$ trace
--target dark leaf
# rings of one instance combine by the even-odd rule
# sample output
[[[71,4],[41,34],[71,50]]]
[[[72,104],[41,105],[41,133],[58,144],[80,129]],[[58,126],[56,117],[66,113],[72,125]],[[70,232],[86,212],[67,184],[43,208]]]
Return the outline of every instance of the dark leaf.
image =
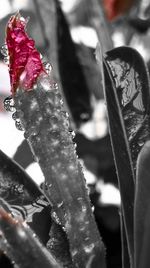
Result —
[[[0,253],[0,267],[4,268],[2,267],[7,268],[14,268],[14,266],[11,261],[6,255],[1,252]]]
[[[40,238],[43,243],[46,243],[48,240],[51,223],[51,217],[50,215],[51,211],[51,207],[49,203],[43,193],[35,183],[29,176],[18,164],[13,161],[0,150],[0,197],[9,203],[11,211],[14,217],[18,217],[27,222],[34,231]]]
[[[145,20],[144,18],[144,20],[140,18],[136,17],[138,18],[132,18],[130,19],[129,17],[128,22],[130,26],[131,24],[131,28],[132,27],[138,32],[142,34],[145,34],[148,30],[150,27],[150,20],[149,18]]]
[[[18,221],[17,221],[10,216],[4,209],[0,208],[0,229],[1,233],[0,242],[0,247],[9,257],[17,266],[19,268],[27,268],[31,267],[36,268],[41,266],[44,268],[57,267],[61,267],[56,262],[52,256],[46,249],[39,241],[35,236],[35,235],[27,225]]]
[[[137,158],[140,151],[146,140],[149,139],[149,108],[148,104],[149,100],[149,81],[148,72],[143,60],[139,53],[132,48],[120,47],[108,52],[106,57],[105,64],[106,94],[105,92],[108,108],[109,121],[112,143],[120,187],[122,201],[123,213],[127,235],[127,239],[130,252],[131,262],[131,266],[133,263],[133,254],[134,250],[133,237],[133,213],[134,191],[134,184]]]
[[[58,59],[59,69],[61,80],[62,86],[64,93],[65,97],[73,117],[74,121],[78,124],[84,119],[88,120],[91,116],[92,110],[90,103],[90,95],[86,79],[85,79],[81,65],[78,58],[75,46],[72,40],[67,22],[57,1],[56,2],[57,9],[56,7],[57,15],[57,29],[58,51]]]
[[[112,77],[113,82],[116,89],[116,92],[120,108],[122,113],[126,131],[128,142],[129,142],[134,169],[136,168],[136,162],[138,154],[144,143],[149,137],[149,118],[147,115],[149,112],[149,89],[150,87],[148,71],[145,64],[143,59],[139,53],[135,50],[131,48],[127,47],[120,47],[107,52],[106,61],[109,67]]]
[[[150,244],[150,228],[149,230],[150,222],[150,161],[150,141],[147,141],[143,147],[140,153],[138,158],[137,169],[137,180],[136,184],[135,201],[135,211],[134,215],[135,229],[135,267],[140,268],[149,268],[150,262],[150,256],[149,252]]]
[[[105,74],[105,84],[106,82],[105,91],[105,96],[107,104],[108,116],[109,120],[109,124],[111,139],[113,150],[115,161],[118,177],[119,186],[121,194],[122,202],[122,207],[128,244],[130,252],[131,258],[131,263],[133,260],[133,253],[134,249],[133,242],[133,213],[134,191],[134,176],[132,163],[130,153],[129,147],[127,139],[123,120],[122,115],[116,90],[110,71],[106,62],[105,62],[104,66]]]
[[[121,247],[122,251],[122,268],[129,268],[130,266],[130,260],[128,251],[128,247],[126,233],[124,223],[123,216],[124,215],[120,214],[121,231],[121,243],[122,249]]]

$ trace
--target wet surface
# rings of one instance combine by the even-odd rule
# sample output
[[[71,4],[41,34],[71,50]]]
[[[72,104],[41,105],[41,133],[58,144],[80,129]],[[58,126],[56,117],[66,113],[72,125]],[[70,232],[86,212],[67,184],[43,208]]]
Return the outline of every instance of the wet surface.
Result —
[[[106,57],[106,61],[110,68],[110,71],[113,78],[120,106],[122,113],[127,136],[129,142],[131,153],[132,158],[134,165],[134,170],[135,168],[138,154],[145,142],[150,137],[149,126],[149,78],[145,63],[139,53],[133,49],[125,47],[121,47],[108,52]]]
[[[42,192],[39,188],[25,172],[22,168],[9,158],[0,150],[0,195],[3,199],[9,203],[10,208],[11,212],[14,217],[22,220],[26,220],[26,221],[34,231],[38,234],[40,238],[45,244],[48,239],[48,236],[51,224],[51,215],[50,217],[51,208],[47,200],[44,196]],[[42,224],[41,226],[40,221]]]

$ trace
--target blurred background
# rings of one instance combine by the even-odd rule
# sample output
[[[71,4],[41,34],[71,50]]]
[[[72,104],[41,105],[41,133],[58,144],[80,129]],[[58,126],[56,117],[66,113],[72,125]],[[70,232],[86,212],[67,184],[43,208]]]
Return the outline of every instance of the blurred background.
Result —
[[[27,27],[27,31],[31,38],[35,40],[37,48],[42,54],[44,61],[49,61],[54,68],[54,76],[60,87],[64,96],[66,108],[71,115],[70,120],[71,127],[75,132],[74,142],[78,145],[76,149],[79,156],[88,185],[96,219],[107,249],[107,263],[108,267],[121,267],[120,219],[119,219],[120,197],[109,135],[107,119],[107,111],[104,99],[103,92],[104,80],[102,66],[102,62],[96,62],[96,52],[99,48],[99,41],[103,56],[109,50],[122,45],[131,46],[139,51],[149,68],[150,64],[150,0],[63,0],[59,1],[45,0],[0,0],[0,47],[5,43],[5,28],[10,15],[19,11],[25,18],[29,17],[29,21]],[[10,95],[10,88],[8,66],[4,62],[2,52],[0,55],[0,149],[24,167],[34,180],[40,185],[43,180],[43,175],[37,163],[35,163],[30,150],[24,138],[23,132],[17,130],[12,119],[12,113],[6,112],[3,107],[3,102],[6,97]]]

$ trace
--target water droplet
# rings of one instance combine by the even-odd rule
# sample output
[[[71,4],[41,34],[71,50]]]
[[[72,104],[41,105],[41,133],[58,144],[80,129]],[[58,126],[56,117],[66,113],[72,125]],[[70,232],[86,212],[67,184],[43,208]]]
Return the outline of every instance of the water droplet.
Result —
[[[75,142],[74,144],[74,149],[78,148],[77,147],[77,144]]]
[[[33,126],[31,127],[30,128],[30,135],[32,136],[36,136],[39,132],[39,126],[34,126],[36,127]]]
[[[24,134],[25,139],[28,139],[32,136],[36,136],[38,134],[39,130],[39,129],[37,126],[36,128],[32,126],[32,128],[31,126],[29,130],[28,128],[27,132],[26,130]]]
[[[46,91],[47,91],[51,90],[51,85],[49,79],[45,76],[46,77],[42,76],[44,77],[40,79],[40,86]]]
[[[91,206],[92,212],[94,212],[95,208],[93,205]]]
[[[7,56],[5,56],[3,60],[4,63],[8,65],[9,63],[9,57]]]
[[[15,124],[16,128],[21,131],[24,131],[24,128],[21,123],[19,119],[16,119]]]
[[[51,215],[54,220],[57,224],[61,225],[61,223],[58,216],[57,215],[55,211],[53,211]]]
[[[54,99],[54,103],[56,106],[60,106],[62,103],[61,102],[62,100],[59,94],[55,94]]]
[[[20,184],[22,185],[19,185],[17,189],[18,193],[22,194],[24,191],[24,185]]]
[[[72,139],[74,139],[76,134],[75,133],[73,130],[69,130],[70,133],[72,137]]]
[[[58,98],[59,96],[59,99],[62,99],[62,96],[59,90],[57,89],[53,92],[55,92],[55,96],[56,94]]]
[[[3,242],[4,244],[8,244],[6,238],[4,236]],[[6,254],[5,252],[4,254]]]
[[[72,251],[72,255],[73,257],[79,252],[77,251],[79,250],[75,249],[73,250]]]
[[[63,105],[63,103],[64,103],[62,99],[60,99],[60,104]]]
[[[139,140],[138,143],[138,144],[140,147],[144,145],[144,141],[143,140]]]
[[[18,235],[22,238],[26,238],[26,235],[25,231],[20,228],[18,228],[17,233],[18,231]]]
[[[33,87],[34,90],[38,89],[37,88],[37,84],[34,84]]]
[[[8,56],[8,52],[7,45],[5,44],[3,44],[0,50],[3,56],[7,57]]]
[[[59,142],[60,143],[58,139],[52,139],[51,142],[51,146],[55,146],[54,147],[58,146]]]
[[[4,102],[4,106],[5,110],[11,112],[15,112],[16,108],[15,110],[14,103],[14,101],[12,97],[13,96],[8,96],[10,97],[5,98]]]
[[[14,120],[19,119],[18,113],[16,112],[12,114],[12,119]]]
[[[63,200],[62,202],[58,204],[58,208],[62,207],[63,203]]]
[[[59,127],[58,124],[53,123],[52,126],[52,130],[58,130]]]
[[[40,58],[42,61],[43,57],[43,56],[40,52]],[[44,65],[44,64],[43,63],[43,65]]]
[[[85,226],[84,225],[79,228],[81,232],[85,231]]]
[[[58,84],[55,82],[52,83],[52,88],[56,90],[58,89]]]
[[[76,168],[75,167],[73,164],[69,164],[68,167],[69,170],[72,171]]]
[[[68,178],[67,174],[63,173],[61,175],[61,180],[63,180],[64,181],[68,179]]]
[[[82,211],[84,214],[87,210],[86,206],[82,205]]]
[[[11,190],[13,190],[18,194],[23,194],[24,190],[24,185],[22,184],[16,184],[18,185],[14,185],[13,189]]]
[[[67,119],[69,118],[69,114],[65,111],[61,111],[62,118],[63,116],[66,120]]]
[[[69,127],[69,120],[65,118],[62,123],[65,129],[68,129]]]
[[[66,112],[66,118],[69,118],[69,114],[70,113]]]
[[[45,191],[48,191],[48,187],[49,187],[51,186],[46,183],[48,182],[43,182],[41,185],[41,189]]]
[[[35,119],[36,125],[40,125],[43,120],[43,118],[41,114],[41,112],[36,111],[36,115]]]
[[[48,187],[51,188],[52,186],[52,184],[49,184]]]
[[[43,64],[48,75],[50,75],[51,71],[52,71],[52,67],[50,63],[46,62],[43,63]]]
[[[94,247],[94,243],[91,244],[84,247],[84,251],[88,254],[89,254],[93,251]]]
[[[11,260],[11,264],[14,266],[15,265],[15,261],[13,260]]]
[[[38,104],[36,98],[32,98],[31,102],[30,103],[30,108],[32,111],[37,109],[38,108]]]
[[[66,232],[65,226],[62,226],[63,231]]]
[[[29,16],[26,20],[25,18],[20,16],[19,20],[23,22],[27,22],[27,19],[29,19]]]
[[[65,232],[69,233],[69,231],[71,228],[71,215],[69,211],[67,211],[64,216],[64,220],[65,222],[64,226]]]

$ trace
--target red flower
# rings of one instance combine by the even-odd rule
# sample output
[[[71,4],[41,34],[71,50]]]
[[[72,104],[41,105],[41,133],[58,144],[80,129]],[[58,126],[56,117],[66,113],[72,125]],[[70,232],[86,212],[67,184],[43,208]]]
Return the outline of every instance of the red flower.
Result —
[[[40,54],[39,53],[35,47],[35,42],[31,38],[30,39],[26,33],[25,29],[27,22],[23,17],[22,18],[18,12],[17,14],[11,17],[8,23],[6,30],[6,42],[8,50],[9,60],[9,69],[11,88],[12,93],[14,94],[19,85],[25,89],[28,90],[32,89],[33,85],[36,81],[36,80],[40,73],[44,71],[45,73],[44,67],[40,58]]]
[[[119,16],[125,13],[132,5],[134,1],[135,0],[103,0],[104,9],[106,14],[106,18],[107,17],[109,21],[111,21],[115,19]]]

